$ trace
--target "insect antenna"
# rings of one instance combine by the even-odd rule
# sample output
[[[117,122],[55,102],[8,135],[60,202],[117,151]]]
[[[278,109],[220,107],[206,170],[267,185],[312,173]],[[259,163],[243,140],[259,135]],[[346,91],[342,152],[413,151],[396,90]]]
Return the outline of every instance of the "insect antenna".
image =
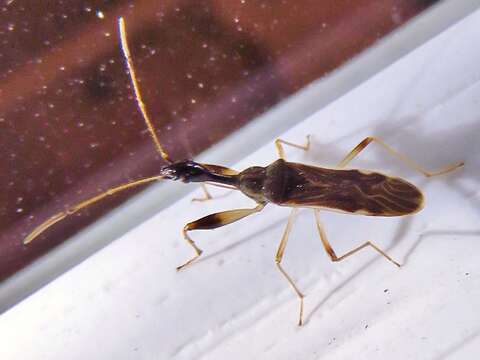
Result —
[[[23,243],[28,244],[49,228],[69,216],[95,203],[100,201],[109,196],[127,189],[163,179],[162,175],[149,177],[132,181],[109,189],[95,196],[68,207],[67,209],[52,216],[47,220],[38,226],[24,238]],[[160,143],[146,109],[144,102],[143,102],[136,77],[132,59],[127,40],[125,22],[123,18],[118,19],[119,28],[122,51],[128,68],[136,100],[141,113],[148,128],[149,133],[155,144],[157,150],[163,159],[169,164],[173,163],[168,154],[163,148]]]
[[[134,91],[135,96],[138,106],[148,128],[151,137],[155,144],[157,150],[163,159],[170,164],[173,163],[166,151],[162,147],[156,133],[148,114],[140,92],[139,86],[137,81],[132,58],[129,48],[127,38],[125,21],[121,16],[118,21],[120,34],[121,44],[122,51],[126,61]]]
[[[107,190],[91,198],[82,201],[69,207],[65,210],[54,215],[38,226],[29,234],[25,238],[23,242],[24,244],[28,244],[42,233],[53,225],[67,217],[107,197],[121,191],[147,183],[163,179],[163,176],[159,175],[129,182]]]

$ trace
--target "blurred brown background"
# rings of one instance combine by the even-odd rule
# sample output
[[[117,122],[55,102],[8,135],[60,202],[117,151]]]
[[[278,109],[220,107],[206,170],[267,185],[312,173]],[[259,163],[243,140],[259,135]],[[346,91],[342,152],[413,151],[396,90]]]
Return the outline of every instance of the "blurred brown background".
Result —
[[[156,174],[162,165],[138,112],[120,51],[116,21],[119,16],[125,16],[132,51],[144,98],[162,142],[173,159],[190,158],[226,136],[291,94],[336,68],[432,4],[435,0],[226,0],[65,1],[10,0],[0,4],[0,144],[2,156],[0,172],[0,281],[4,279],[132,195],[132,191],[107,200],[59,223],[27,247],[22,245],[22,238],[37,225],[65,207],[125,181]]]

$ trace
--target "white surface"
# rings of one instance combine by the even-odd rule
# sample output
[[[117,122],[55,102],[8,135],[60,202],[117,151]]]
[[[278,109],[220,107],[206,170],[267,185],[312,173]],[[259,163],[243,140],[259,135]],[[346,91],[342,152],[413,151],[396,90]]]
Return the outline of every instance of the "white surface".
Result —
[[[431,170],[459,160],[466,160],[464,170],[434,179],[426,179],[393,160],[373,144],[351,166],[378,169],[404,177],[425,190],[427,207],[414,217],[379,218],[323,213],[323,219],[332,244],[339,255],[366,240],[372,240],[405,265],[399,270],[368,249],[341,263],[332,264],[321,247],[311,211],[302,211],[293,229],[284,260],[285,267],[306,294],[306,327],[295,326],[298,308],[297,298],[276,268],[273,260],[288,214],[288,209],[269,206],[261,213],[218,230],[191,233],[205,253],[202,261],[178,274],[174,268],[193,254],[179,234],[184,223],[215,211],[252,205],[238,193],[203,204],[190,204],[190,195],[128,233],[4,314],[0,318],[1,359],[286,359],[471,359],[480,352],[480,196],[479,185],[480,163],[480,47],[476,45],[480,36],[480,12],[477,12],[294,128],[281,137],[302,143],[306,134],[314,134],[311,153],[305,154],[295,149],[287,149],[287,159],[332,166],[365,136],[375,134]],[[237,168],[267,164],[276,158],[273,144],[269,144],[239,163]]]

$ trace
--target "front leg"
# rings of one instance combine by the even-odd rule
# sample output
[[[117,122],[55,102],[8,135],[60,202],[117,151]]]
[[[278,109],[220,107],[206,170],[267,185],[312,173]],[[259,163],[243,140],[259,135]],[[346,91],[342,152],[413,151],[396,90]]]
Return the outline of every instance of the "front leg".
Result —
[[[230,193],[228,193],[218,196],[212,196],[208,190],[205,184],[201,184],[201,187],[204,193],[204,196],[199,198],[192,198],[191,201],[194,202],[203,202],[222,197],[226,196]],[[208,185],[232,190],[237,190],[237,188],[233,186],[226,185],[207,182]]]
[[[255,208],[249,209],[240,209],[232,210],[211,214],[185,225],[183,229],[183,235],[188,244],[193,247],[196,255],[183,264],[177,267],[177,271],[182,269],[197,259],[202,254],[202,250],[196,246],[195,242],[190,237],[187,233],[188,231],[199,230],[205,230],[214,229],[232,223],[252,214],[260,211],[265,207],[265,203],[259,203]]]
[[[205,184],[201,184],[202,191],[204,192],[204,197],[194,198],[191,199],[192,202],[202,202],[207,201],[212,199],[213,197],[208,190]]]

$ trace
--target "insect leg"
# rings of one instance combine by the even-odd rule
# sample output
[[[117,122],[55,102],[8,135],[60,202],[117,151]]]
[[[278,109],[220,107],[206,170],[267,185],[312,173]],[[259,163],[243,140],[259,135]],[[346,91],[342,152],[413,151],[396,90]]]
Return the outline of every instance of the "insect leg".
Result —
[[[188,244],[193,247],[196,255],[183,264],[177,267],[178,271],[190,264],[202,254],[202,250],[196,246],[195,242],[189,237],[188,231],[214,229],[232,223],[252,214],[261,211],[266,205],[260,202],[255,208],[249,209],[240,209],[232,210],[211,214],[185,225],[183,229],[183,235]]]
[[[209,191],[208,190],[205,184],[201,184],[202,191],[204,192],[204,197],[194,198],[192,198],[191,202],[202,202],[210,200],[213,198]]]
[[[301,326],[303,323],[303,300],[304,296],[299,290],[291,278],[283,268],[281,265],[281,263],[284,253],[289,235],[295,219],[298,210],[297,208],[293,208],[290,214],[287,225],[278,248],[275,258],[275,262],[278,268],[292,287],[296,293],[300,300],[300,309],[298,325]]]
[[[342,260],[368,246],[372,247],[376,251],[383,256],[388,260],[394,264],[399,267],[402,265],[395,261],[388,255],[377,246],[369,241],[366,242],[341,256],[337,256],[330,244],[327,238],[327,236],[322,223],[320,219],[319,210],[314,208],[314,210],[316,221],[317,226],[321,240],[326,252],[330,257],[333,262],[341,261]]]
[[[408,157],[400,153],[392,148],[380,139],[375,137],[368,137],[363,140],[351,151],[347,155],[338,165],[339,168],[343,168],[367,146],[372,142],[375,142],[380,145],[386,150],[393,156],[411,168],[421,173],[427,177],[430,177],[448,173],[464,165],[463,161],[450,165],[438,171],[434,172],[430,172],[426,170]]]
[[[205,184],[201,184],[201,187],[204,193],[204,197],[194,198],[192,198],[191,202],[202,202],[222,197],[229,195],[232,192],[228,192],[222,195],[216,196],[212,196],[208,190],[207,186]],[[238,190],[236,187],[222,184],[218,184],[207,182],[208,185],[233,190]]]
[[[310,144],[310,135],[307,135],[306,138],[307,140],[305,145],[301,145],[289,142],[281,139],[277,139],[275,140],[275,144],[277,151],[278,154],[281,159],[284,159],[285,155],[284,150],[282,144],[288,145],[294,147],[307,151],[309,150]]]

